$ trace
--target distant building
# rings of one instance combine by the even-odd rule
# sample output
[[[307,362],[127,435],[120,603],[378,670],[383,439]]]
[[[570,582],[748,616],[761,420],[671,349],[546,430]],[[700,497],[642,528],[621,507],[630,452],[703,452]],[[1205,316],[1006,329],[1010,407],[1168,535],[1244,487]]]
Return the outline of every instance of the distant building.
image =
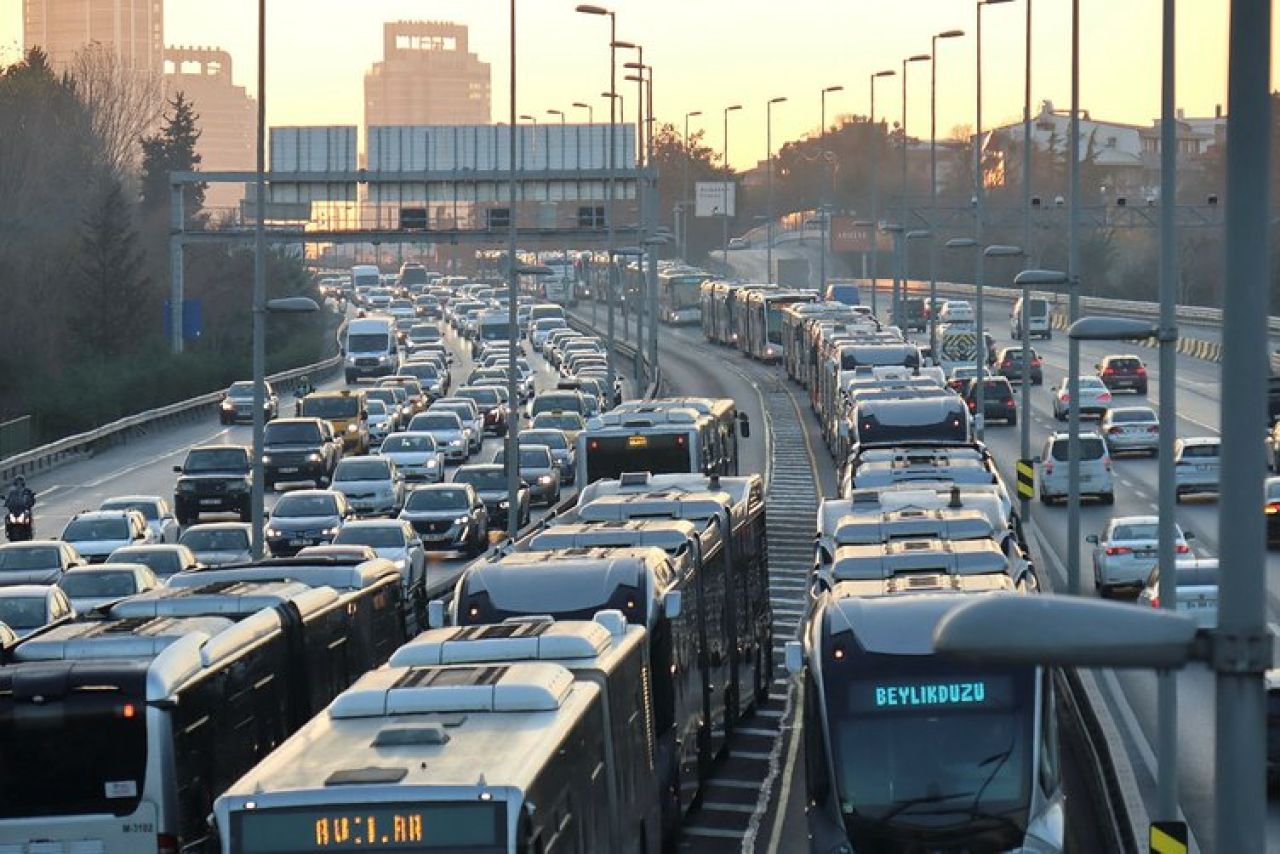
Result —
[[[246,93],[245,87],[235,85],[232,76],[232,56],[225,50],[201,47],[169,47],[164,52],[166,98],[181,90],[193,105],[201,134],[197,144],[197,151],[202,157],[200,169],[204,171],[253,170],[256,166],[255,146],[256,136],[256,101]],[[234,207],[243,194],[243,184],[210,183],[205,190],[206,206],[216,209]]]
[[[163,3],[158,0],[23,0],[23,36],[25,49],[39,47],[47,54],[56,69],[66,70],[79,49],[95,41],[112,48],[126,68],[159,73],[163,59]]]
[[[490,122],[490,66],[468,50],[468,30],[466,26],[444,22],[401,21],[385,23],[383,59],[375,63],[365,77],[365,126],[448,125],[478,125]]]

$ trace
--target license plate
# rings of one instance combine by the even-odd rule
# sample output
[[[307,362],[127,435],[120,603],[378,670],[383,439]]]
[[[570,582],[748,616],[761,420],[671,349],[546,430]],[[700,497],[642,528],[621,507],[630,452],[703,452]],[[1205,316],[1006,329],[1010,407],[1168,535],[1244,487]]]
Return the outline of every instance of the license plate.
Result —
[[[201,499],[199,503],[203,506],[215,506],[221,504],[221,500],[216,498],[204,498],[206,499]]]
[[[1157,553],[1153,550],[1137,550],[1133,553],[1138,557],[1142,557],[1145,558],[1150,557],[1154,557]]]
[[[1200,472],[1211,472],[1216,470],[1216,466],[1210,465],[1197,465],[1196,470]]]
[[[283,467],[278,470],[282,474],[292,474],[298,472],[298,467]]]
[[[310,540],[303,538],[293,538],[289,540],[289,545],[294,546],[305,546],[310,544]]]

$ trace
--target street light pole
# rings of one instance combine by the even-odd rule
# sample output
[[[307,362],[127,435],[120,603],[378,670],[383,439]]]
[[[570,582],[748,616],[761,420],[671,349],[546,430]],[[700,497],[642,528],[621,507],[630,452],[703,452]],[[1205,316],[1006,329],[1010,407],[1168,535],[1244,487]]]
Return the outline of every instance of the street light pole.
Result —
[[[683,197],[685,205],[689,203],[691,194],[690,179],[690,162],[692,158],[692,146],[689,140],[689,118],[702,116],[702,110],[687,112],[684,117],[684,134],[683,141],[685,149],[684,158]],[[681,257],[687,264],[688,258],[688,220],[691,212],[688,207],[682,207],[680,238]]]
[[[931,229],[938,230],[937,187],[937,124],[936,99],[937,43],[939,39],[957,38],[965,35],[962,30],[954,29],[935,34],[931,40],[931,53],[934,59],[931,63],[930,100],[930,195]],[[931,354],[936,363],[938,359],[937,346],[937,240],[930,243],[929,337]]]
[[[1032,226],[1031,219],[1032,144],[1031,134],[1032,62],[1032,30],[1033,0],[1025,0],[1025,49],[1024,72],[1023,135],[1023,178],[1022,182],[1024,218],[1023,225],[1023,246],[1030,260],[1034,255],[1031,239]]]
[[[822,227],[820,242],[820,260],[819,293],[821,298],[825,298],[827,279],[827,256],[830,221],[829,200],[827,196],[832,180],[830,172],[830,162],[826,159],[830,153],[824,149],[821,153],[828,172],[824,179],[822,186],[821,212],[819,217]],[[823,88],[820,93],[821,104],[820,121],[820,140],[825,143],[827,130],[825,102],[827,94],[844,91],[843,85],[834,85]]]
[[[878,259],[879,255],[878,232],[880,214],[879,209],[879,157],[881,146],[881,141],[875,114],[875,84],[877,79],[895,75],[893,68],[871,73],[869,80],[870,90],[870,107],[869,126],[871,130],[872,162],[871,210],[872,230],[872,242],[871,261],[872,301],[871,305],[873,316],[877,316],[878,272]]]
[[[724,209],[722,213],[724,217],[723,226],[722,260],[727,270],[728,266],[727,257],[729,222],[729,176],[731,172],[729,160],[728,112],[742,110],[742,104],[736,104],[724,108],[723,153],[724,157],[725,179],[723,187],[723,197]]]
[[[515,539],[519,529],[519,456],[517,440],[519,428],[519,396],[517,364],[518,360],[518,274],[516,213],[517,201],[516,155],[517,119],[516,97],[517,91],[517,39],[516,0],[510,0],[509,67],[509,119],[510,123],[509,152],[511,178],[509,182],[508,273],[508,396],[507,430],[504,443],[508,500],[507,507],[507,529],[511,540]]]
[[[766,282],[772,284],[774,280],[772,262],[773,238],[773,159],[771,139],[772,115],[772,109],[775,104],[783,103],[788,99],[784,96],[769,99],[766,104],[766,157],[767,209],[766,234]]]
[[[1071,113],[1069,123],[1069,173],[1068,272],[1073,285],[1069,293],[1069,318],[1072,323],[1079,319],[1079,215],[1080,211],[1079,42],[1079,0],[1071,0]],[[1068,436],[1068,552],[1067,569],[1069,594],[1079,595],[1081,550],[1080,545],[1080,472],[1079,339],[1069,338],[1068,357],[1068,409],[1069,413]]]
[[[266,165],[265,136],[265,32],[266,0],[258,0],[258,84],[256,148],[256,219],[254,231],[254,266],[252,312],[252,361],[254,384],[252,424],[253,455],[251,477],[251,551],[255,561],[264,556],[264,477],[263,464],[265,429],[265,326],[266,319],[265,178]],[[180,325],[176,333],[180,339],[182,333]]]
[[[902,62],[901,97],[901,123],[900,127],[902,136],[901,163],[901,178],[899,199],[900,209],[900,223],[904,228],[908,227],[907,192],[907,157],[908,153],[907,110],[908,95],[907,82],[907,74],[908,64],[912,62],[929,61],[933,58],[930,54],[918,54],[905,58]],[[902,327],[901,306],[903,292],[907,286],[905,279],[900,276],[895,276],[892,300],[892,312],[893,324]],[[905,268],[905,257],[900,267]],[[904,244],[901,251],[907,252]]]
[[[533,136],[533,146],[537,148],[537,134],[538,120],[534,115],[522,114],[518,118],[523,121],[529,121],[533,126],[534,133]],[[549,169],[549,152],[547,155],[548,167]],[[521,151],[523,152],[525,146],[520,146]]]

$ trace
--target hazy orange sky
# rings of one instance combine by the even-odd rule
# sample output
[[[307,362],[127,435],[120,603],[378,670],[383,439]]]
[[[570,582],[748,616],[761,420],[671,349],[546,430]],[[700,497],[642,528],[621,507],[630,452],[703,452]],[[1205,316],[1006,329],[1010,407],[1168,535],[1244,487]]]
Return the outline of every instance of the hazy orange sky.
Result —
[[[722,107],[740,101],[746,109],[731,116],[730,151],[734,166],[748,166],[765,155],[765,101],[780,95],[790,99],[774,108],[774,145],[818,128],[820,88],[840,84],[846,91],[828,96],[828,116],[868,112],[868,73],[881,68],[899,69],[904,56],[928,51],[931,34],[954,27],[966,30],[965,38],[939,42],[938,135],[974,121],[974,3],[964,0],[615,0],[619,39],[645,44],[645,60],[655,65],[655,114],[680,126],[686,111],[702,109],[712,146],[722,146]],[[472,49],[492,65],[494,120],[505,120],[507,112],[508,4],[502,0],[268,0],[268,124],[359,124],[362,120],[362,75],[380,55],[382,22],[400,19],[452,20],[470,26]],[[1082,0],[1082,105],[1096,117],[1146,124],[1159,112],[1159,0]],[[608,19],[574,13],[575,0],[522,0],[519,10],[519,112],[540,114],[581,100],[596,103],[596,119],[607,114],[607,102],[598,95],[608,88]],[[1191,115],[1209,115],[1226,97],[1227,0],[1181,0],[1179,15],[1178,103]],[[222,46],[233,52],[236,83],[256,87],[255,0],[169,0],[165,5],[165,43]],[[984,10],[984,126],[1017,118],[1021,113],[1024,0]],[[1065,108],[1069,102],[1069,0],[1035,0],[1033,97]],[[928,136],[928,64],[916,63],[910,71],[908,130]],[[19,50],[21,0],[0,0],[0,59],[12,60]],[[895,121],[900,114],[900,81],[893,77],[877,85],[877,112]],[[627,112],[633,115],[635,84],[626,84]]]

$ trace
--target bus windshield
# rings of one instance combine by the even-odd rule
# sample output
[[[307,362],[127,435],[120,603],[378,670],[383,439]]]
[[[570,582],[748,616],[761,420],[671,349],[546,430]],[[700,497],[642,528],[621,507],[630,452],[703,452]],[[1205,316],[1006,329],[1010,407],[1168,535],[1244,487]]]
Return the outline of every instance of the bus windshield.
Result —
[[[697,470],[691,459],[688,437],[682,433],[618,436],[592,436],[588,438],[586,465],[588,483],[604,478],[618,478],[623,472],[678,473],[689,473]]]
[[[781,331],[782,315],[780,309],[774,305],[770,305],[765,308],[767,328],[767,341],[774,343],[782,343]]]
[[[694,277],[673,278],[670,282],[670,306],[672,310],[678,311],[686,309],[699,308],[701,297],[701,279]]]
[[[1034,672],[1030,669],[994,669],[940,662],[930,657],[889,656],[855,653],[842,659],[829,659],[824,671],[825,698],[840,807],[854,845],[867,830],[883,831],[885,822],[917,828],[942,828],[990,817],[1000,827],[1024,828],[1029,810],[1034,712]]]

